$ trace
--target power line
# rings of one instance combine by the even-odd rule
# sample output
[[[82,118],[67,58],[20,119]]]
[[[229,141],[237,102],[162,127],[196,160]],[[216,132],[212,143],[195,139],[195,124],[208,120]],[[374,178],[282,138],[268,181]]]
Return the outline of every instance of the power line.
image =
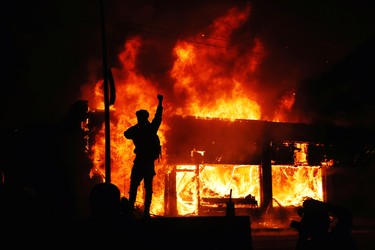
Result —
[[[181,38],[176,31],[167,30],[163,28],[136,23],[128,22],[126,24],[122,24],[116,21],[107,19],[108,23],[112,24],[112,25],[121,27],[122,28],[126,28],[129,30],[131,30],[139,32],[156,36],[174,40],[183,40],[192,43],[207,46],[215,47],[219,48],[230,49],[229,47],[210,43],[202,42],[194,40]],[[203,37],[209,39],[214,39],[222,41],[228,41],[226,40],[221,38],[205,37],[207,36]]]

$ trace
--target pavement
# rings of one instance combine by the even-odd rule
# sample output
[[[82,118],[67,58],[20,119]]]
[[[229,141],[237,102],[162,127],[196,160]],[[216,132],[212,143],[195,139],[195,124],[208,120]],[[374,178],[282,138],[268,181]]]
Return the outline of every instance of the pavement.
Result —
[[[292,228],[285,227],[268,227],[253,223],[256,225],[252,225],[251,234],[253,250],[294,250],[297,240],[298,236],[297,231]],[[352,236],[358,246],[358,250],[375,250],[375,220],[365,218],[363,219],[358,219],[353,221],[353,225]]]
[[[294,250],[298,235],[296,229],[290,228],[288,223],[274,225],[266,224],[259,221],[250,221],[250,216],[243,216],[227,217],[223,216],[213,217],[152,217],[149,219],[136,219],[138,229],[143,232],[150,232],[152,242],[152,246],[157,246],[165,248],[164,235],[168,235],[168,239],[174,239],[175,242],[183,242],[184,249],[231,249],[266,250]],[[365,220],[363,221],[357,221],[353,226],[352,235],[358,246],[358,250],[375,250],[375,222],[373,225],[371,220]]]
[[[256,230],[252,230],[252,244],[253,250],[294,250],[296,242],[298,237],[296,232],[292,230],[283,229],[277,230],[258,230],[254,229]],[[358,250],[375,250],[375,230],[355,230],[351,233],[358,247]]]

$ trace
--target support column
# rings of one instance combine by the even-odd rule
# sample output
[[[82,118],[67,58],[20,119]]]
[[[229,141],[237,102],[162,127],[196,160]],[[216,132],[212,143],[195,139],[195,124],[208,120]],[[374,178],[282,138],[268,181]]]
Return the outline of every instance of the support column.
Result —
[[[265,138],[262,142],[261,163],[260,180],[261,192],[260,194],[261,198],[261,202],[260,206],[261,212],[265,212],[267,208],[272,207],[272,201],[273,197],[272,188],[272,177],[271,156],[271,141],[267,138]]]

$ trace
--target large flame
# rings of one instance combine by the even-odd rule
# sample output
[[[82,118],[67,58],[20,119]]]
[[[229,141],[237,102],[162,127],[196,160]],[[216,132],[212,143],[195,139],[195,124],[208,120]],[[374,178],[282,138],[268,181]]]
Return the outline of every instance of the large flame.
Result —
[[[169,72],[170,85],[162,85],[159,81],[142,75],[137,68],[137,62],[144,39],[139,36],[129,37],[125,43],[122,51],[118,56],[121,66],[112,70],[116,86],[116,101],[110,110],[111,174],[111,182],[119,187],[123,196],[128,197],[130,173],[134,158],[132,142],[124,138],[123,133],[128,127],[136,123],[135,111],[142,108],[149,110],[152,117],[157,105],[156,97],[159,92],[164,95],[165,116],[178,115],[187,115],[201,117],[214,117],[230,119],[262,119],[262,108],[257,101],[258,96],[250,86],[258,84],[257,71],[263,60],[267,55],[267,51],[260,40],[256,38],[248,42],[249,46],[245,49],[236,46],[231,40],[231,35],[246,22],[250,14],[250,7],[243,9],[232,8],[223,16],[213,21],[204,34],[199,33],[188,39],[177,40],[171,56],[174,60]],[[233,189],[234,196],[238,197],[253,194],[259,200],[259,178],[257,169],[238,166],[230,169],[219,168],[223,171],[229,171],[231,180],[223,179],[214,184],[208,182],[204,183],[206,190],[210,190],[219,195],[224,195],[228,193],[228,188]],[[165,175],[169,173],[172,167],[167,165],[168,159],[168,153],[164,147],[161,161],[156,164],[156,176],[154,180],[154,192],[151,210],[152,214],[164,214],[164,185]],[[90,156],[94,164],[92,173],[104,176],[105,170],[105,130],[104,125],[96,133]],[[83,98],[89,100],[90,109],[94,112],[104,110],[103,95],[103,80],[99,80],[94,84],[89,84],[86,90],[96,90],[94,95],[90,92],[84,93]],[[279,121],[285,119],[285,113],[293,106],[294,94],[292,90],[280,103],[280,107],[275,107],[275,116],[270,120]],[[167,123],[163,122],[159,131],[162,144],[166,143],[165,133],[169,128]],[[215,175],[228,177],[207,166],[204,171],[204,175]],[[140,187],[136,204],[143,205],[143,191]],[[279,200],[283,200],[288,204],[292,204],[292,197],[283,197],[277,193]],[[216,38],[216,43],[209,43],[211,38]],[[193,183],[178,183],[181,186]],[[190,199],[194,199],[194,194],[190,194]],[[307,173],[294,173],[301,176]],[[280,182],[273,180],[276,186]],[[180,100],[173,104],[172,100]],[[282,190],[286,192],[291,190]]]

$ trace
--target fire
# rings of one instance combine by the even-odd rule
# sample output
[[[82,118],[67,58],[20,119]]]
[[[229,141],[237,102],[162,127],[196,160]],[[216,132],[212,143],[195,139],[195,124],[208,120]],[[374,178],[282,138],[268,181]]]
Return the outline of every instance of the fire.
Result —
[[[285,207],[288,206],[294,206],[297,204],[302,204],[305,198],[313,198],[319,200],[323,200],[323,186],[322,188],[323,179],[322,181],[323,175],[322,170],[319,166],[313,167],[301,166],[295,167],[297,166],[284,165],[286,166],[272,166],[272,185],[273,189],[274,205],[278,206],[280,205]]]
[[[124,68],[118,69],[114,69],[113,73],[116,78],[116,93],[117,97],[116,104],[111,107],[110,136],[111,134],[111,182],[117,185],[120,189],[123,196],[128,197],[130,173],[134,158],[132,142],[125,139],[123,133],[127,128],[136,123],[135,111],[139,109],[146,109],[150,111],[151,116],[156,109],[157,101],[156,96],[158,93],[155,83],[149,81],[136,72],[134,63],[138,54],[141,41],[139,36],[129,40],[125,45],[124,50],[119,56]],[[94,164],[92,174],[104,176],[105,168],[105,129],[103,124],[99,131],[95,131],[95,142],[91,149],[91,158]],[[151,209],[152,213],[157,214],[163,213],[163,172],[167,171],[164,156],[160,162],[156,164],[156,171],[158,175],[154,180],[154,190],[153,205]],[[104,102],[101,100],[103,96],[99,90],[98,93],[91,101],[94,105],[98,105],[95,110],[104,110]],[[165,142],[164,131],[168,128],[167,124],[162,124],[159,133],[161,143]],[[143,190],[139,189],[137,201],[143,204],[142,200]],[[103,81],[101,80],[96,83],[95,89],[100,89]]]
[[[149,109],[151,119],[157,104],[156,94],[160,93],[164,95],[165,116],[186,115],[206,118],[211,117],[227,119],[262,119],[262,108],[257,100],[258,96],[251,86],[259,84],[257,77],[257,69],[267,55],[267,51],[260,40],[256,38],[244,49],[231,42],[231,37],[235,31],[243,25],[250,15],[250,7],[243,9],[232,8],[226,14],[214,21],[207,29],[204,35],[200,33],[190,39],[178,40],[173,50],[173,63],[169,72],[170,84],[146,77],[136,68],[143,40],[140,36],[129,37],[125,43],[122,51],[118,56],[121,67],[112,69],[116,87],[116,102],[110,109],[111,181],[119,187],[123,196],[128,197],[130,173],[134,158],[132,142],[124,138],[123,133],[128,127],[136,123],[135,111],[139,109]],[[177,173],[178,211],[180,215],[194,213],[197,207],[197,196],[199,192],[202,197],[225,197],[232,188],[234,197],[245,197],[253,194],[256,200],[260,201],[259,166],[200,166],[199,175],[203,182],[200,183],[202,191],[197,190],[195,184],[191,180],[197,177],[195,172]],[[172,170],[174,166],[168,166],[168,149],[163,148],[162,159],[156,163],[156,176],[154,180],[154,191],[151,209],[152,214],[161,215],[165,213],[164,200],[165,178]],[[105,172],[105,142],[104,123],[98,130],[93,132],[94,140],[89,152],[94,165],[92,173],[103,177]],[[302,195],[308,195],[315,190],[304,187],[287,187],[295,190],[285,190],[286,186],[278,184],[287,182],[291,179],[273,179],[276,188],[275,197],[286,205],[292,205],[294,197],[283,196],[282,193],[298,193]],[[82,97],[88,99],[92,112],[98,112],[104,109],[102,80],[98,80],[93,88],[92,84],[85,90],[90,91],[94,90],[94,94],[87,92]],[[293,105],[294,99],[292,94],[282,100],[273,119],[279,121],[286,118],[285,114]],[[313,174],[314,178],[320,174],[315,171],[310,173],[305,169],[291,174],[289,178],[298,179],[298,177]],[[165,132],[169,129],[167,122],[162,122],[159,132],[162,145],[166,142]],[[273,173],[287,177],[291,168],[273,168]],[[143,190],[139,189],[136,205],[143,206]],[[197,168],[194,166],[183,166],[182,169]]]
[[[199,208],[207,199],[221,197],[227,197],[231,189],[233,192],[233,198],[245,198],[251,196],[255,198],[255,201],[260,201],[259,165],[253,165],[182,165],[177,167],[176,179],[177,208],[178,214],[183,215],[200,214]],[[323,181],[323,169],[317,166],[316,167],[285,165],[274,165],[272,168],[272,181],[274,202],[273,206],[281,206],[286,207],[301,204],[307,197],[322,200],[323,198],[323,189],[322,185]],[[253,204],[243,206],[241,204],[236,207],[254,207]],[[206,203],[205,206],[212,207],[212,204]]]
[[[245,54],[230,43],[230,37],[232,33],[246,21],[249,15],[249,8],[244,10],[232,9],[228,11],[227,15],[217,19],[209,28],[209,31],[202,37],[220,37],[220,45],[216,44],[202,48],[194,45],[194,43],[182,40],[177,41],[174,51],[175,60],[172,68],[170,74],[175,81],[173,87],[174,95],[186,99],[186,105],[183,109],[179,109],[175,114],[186,115],[191,115],[201,117],[214,117],[234,119],[242,118],[245,119],[261,119],[261,109],[255,98],[257,95],[245,87],[249,83],[248,74],[254,74],[266,53],[262,44],[259,40],[255,39],[253,48]],[[202,35],[197,35],[196,38],[198,42]]]
[[[200,210],[204,210],[203,205],[209,209],[215,207],[210,200],[215,201],[215,198],[221,197],[225,197],[222,202],[227,202],[231,190],[232,190],[234,198],[243,198],[256,196],[259,200],[260,189],[259,178],[259,166],[251,165],[183,165],[177,166],[176,181],[178,184],[176,188],[177,200],[177,210],[179,215],[199,215],[205,212]],[[249,207],[254,207],[255,204]]]

